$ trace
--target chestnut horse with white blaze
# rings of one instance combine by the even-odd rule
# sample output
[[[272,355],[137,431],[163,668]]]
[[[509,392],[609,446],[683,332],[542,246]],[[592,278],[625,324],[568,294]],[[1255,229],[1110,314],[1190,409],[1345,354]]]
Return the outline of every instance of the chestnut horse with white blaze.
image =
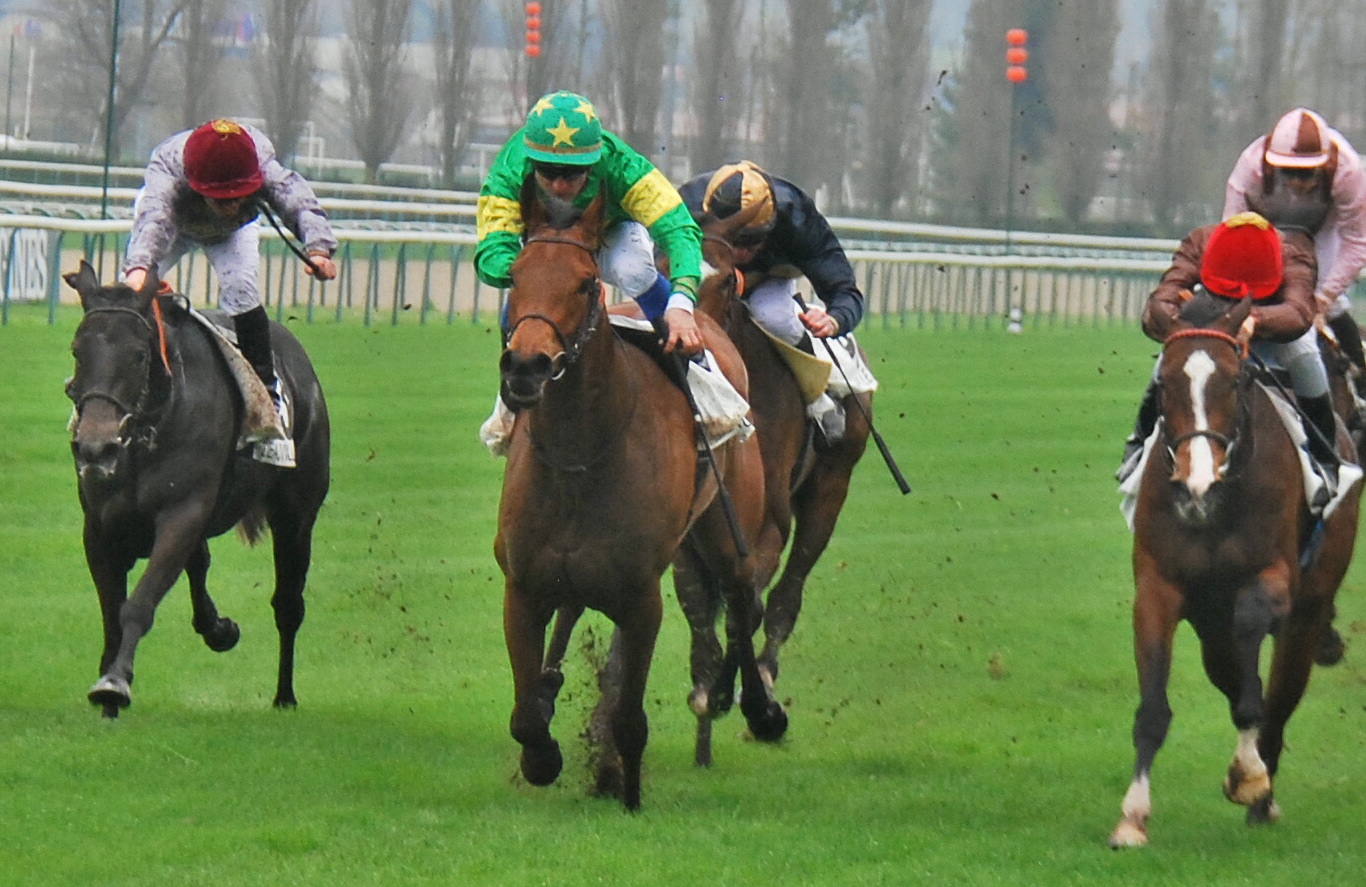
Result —
[[[1322,523],[1308,509],[1298,450],[1272,398],[1243,359],[1238,332],[1251,309],[1250,299],[1228,308],[1205,295],[1187,304],[1177,329],[1164,344],[1160,360],[1161,415],[1158,438],[1143,467],[1134,522],[1133,567],[1136,591],[1132,621],[1140,698],[1133,729],[1136,763],[1119,822],[1108,840],[1112,848],[1145,846],[1151,809],[1150,770],[1173,716],[1166,696],[1174,633],[1181,619],[1190,622],[1201,644],[1203,666],[1210,681],[1226,696],[1238,739],[1223,788],[1230,801],[1246,806],[1248,824],[1274,822],[1281,815],[1273,795],[1286,725],[1304,693],[1321,639],[1329,630],[1334,598],[1352,557],[1358,518],[1359,484]],[[1260,645],[1268,635],[1275,639],[1265,693],[1259,670]],[[1340,423],[1337,444],[1344,461],[1355,461],[1355,448]]]

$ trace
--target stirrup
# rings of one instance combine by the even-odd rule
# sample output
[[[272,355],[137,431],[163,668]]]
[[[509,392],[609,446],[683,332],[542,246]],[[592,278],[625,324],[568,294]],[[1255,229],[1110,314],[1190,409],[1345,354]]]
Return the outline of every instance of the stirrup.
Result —
[[[806,407],[807,416],[815,421],[817,428],[827,444],[835,444],[841,441],[845,435],[846,421],[844,407],[835,399],[827,391]]]
[[[1115,479],[1121,483],[1135,471],[1142,458],[1145,443],[1141,440],[1136,440],[1131,437],[1126,442],[1120,465],[1115,474]]]

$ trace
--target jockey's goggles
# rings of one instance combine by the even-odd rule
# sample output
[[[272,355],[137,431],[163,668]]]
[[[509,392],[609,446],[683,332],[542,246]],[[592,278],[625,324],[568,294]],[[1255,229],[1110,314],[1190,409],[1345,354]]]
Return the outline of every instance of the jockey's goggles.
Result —
[[[535,173],[548,181],[567,180],[573,180],[585,176],[589,170],[587,166],[563,164],[554,164],[539,163],[534,165]]]

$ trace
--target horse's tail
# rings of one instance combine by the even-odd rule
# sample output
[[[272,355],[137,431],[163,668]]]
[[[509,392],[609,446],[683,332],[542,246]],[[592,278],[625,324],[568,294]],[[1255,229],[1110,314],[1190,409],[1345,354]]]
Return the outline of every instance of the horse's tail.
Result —
[[[250,507],[242,517],[236,526],[237,534],[240,540],[249,547],[253,547],[263,537],[267,524],[265,509],[258,504]]]

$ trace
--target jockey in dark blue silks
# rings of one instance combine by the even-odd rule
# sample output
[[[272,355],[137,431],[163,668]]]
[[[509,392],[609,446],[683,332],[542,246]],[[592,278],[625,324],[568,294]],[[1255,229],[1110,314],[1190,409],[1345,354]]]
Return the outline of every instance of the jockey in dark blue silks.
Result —
[[[792,183],[771,175],[751,161],[743,160],[695,176],[678,189],[696,219],[709,215],[723,220],[743,211],[754,214],[748,225],[729,240],[738,270],[762,275],[763,281],[743,294],[755,321],[774,337],[814,355],[813,337],[836,337],[853,331],[864,315],[864,301],[852,267],[836,235],[809,195]],[[843,435],[844,415],[838,401],[827,393],[808,406],[808,413],[818,420],[828,440],[837,440]],[[797,278],[805,276],[824,306],[814,305],[799,313],[794,310]]]

